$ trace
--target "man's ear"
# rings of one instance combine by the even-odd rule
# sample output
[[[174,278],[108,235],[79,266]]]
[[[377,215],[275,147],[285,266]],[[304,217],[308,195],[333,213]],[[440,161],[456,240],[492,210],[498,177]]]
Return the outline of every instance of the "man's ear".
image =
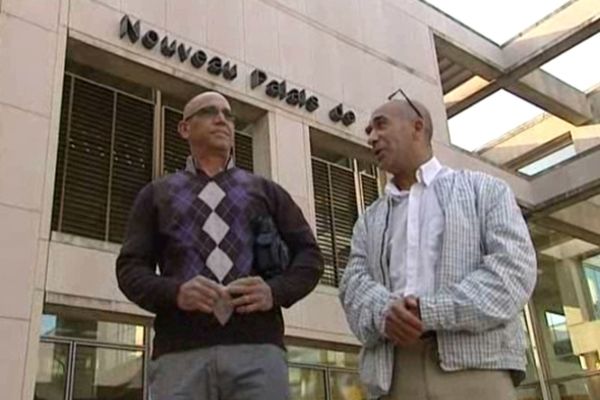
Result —
[[[413,126],[415,131],[415,138],[417,138],[421,135],[425,134],[424,130],[425,128],[424,121],[421,119],[417,119],[413,122]]]
[[[424,122],[422,119],[418,119],[414,121],[414,124],[415,130],[419,131],[423,131],[424,129]]]
[[[189,123],[185,121],[180,121],[178,124],[178,131],[181,137],[186,140],[189,138]]]

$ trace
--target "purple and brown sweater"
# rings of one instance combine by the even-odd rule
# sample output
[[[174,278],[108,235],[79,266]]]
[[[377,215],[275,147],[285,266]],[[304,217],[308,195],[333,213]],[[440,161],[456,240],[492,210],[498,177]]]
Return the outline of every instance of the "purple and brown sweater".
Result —
[[[234,167],[211,177],[188,166],[186,170],[175,173],[150,183],[141,190],[132,208],[124,242],[116,264],[116,269],[119,286],[128,299],[156,315],[154,323],[155,332],[153,358],[167,353],[214,345],[268,343],[283,347],[284,327],[280,307],[289,307],[309,293],[317,284],[323,269],[323,260],[313,234],[301,211],[286,191],[274,182]],[[266,281],[271,288],[275,306],[270,311],[247,314],[234,314],[224,327],[211,314],[181,311],[175,304],[179,286],[195,276],[201,275],[226,285],[237,278],[256,274],[253,268],[253,236],[251,221],[256,215],[270,215],[289,249],[291,262],[282,274]],[[156,273],[157,264],[160,274]]]

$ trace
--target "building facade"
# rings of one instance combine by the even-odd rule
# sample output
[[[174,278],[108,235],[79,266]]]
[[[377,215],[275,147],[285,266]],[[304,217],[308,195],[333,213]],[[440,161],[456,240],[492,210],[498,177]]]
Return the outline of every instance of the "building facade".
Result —
[[[238,166],[274,179],[289,191],[312,225],[325,256],[326,271],[316,291],[284,313],[293,399],[361,399],[363,395],[356,375],[358,343],[349,330],[337,296],[337,286],[348,255],[353,222],[380,193],[386,178],[378,171],[366,143],[364,128],[371,111],[399,87],[431,110],[434,127],[434,149],[440,161],[452,167],[482,170],[506,180],[512,187],[528,221],[539,257],[537,289],[521,317],[529,339],[527,379],[519,389],[519,399],[600,399],[600,151],[600,96],[598,90],[581,91],[539,69],[547,62],[592,37],[600,30],[600,4],[590,0],[573,0],[501,47],[421,0],[0,0],[0,338],[0,391],[3,399],[147,399],[146,370],[152,334],[152,316],[127,301],[117,288],[114,267],[129,209],[138,190],[150,180],[182,168],[188,149],[175,130],[185,101],[204,90],[218,90],[230,99],[236,118],[235,158]],[[471,152],[453,142],[448,121],[471,110],[491,96],[504,90],[540,107],[545,113]],[[481,131],[492,129],[483,121]]]

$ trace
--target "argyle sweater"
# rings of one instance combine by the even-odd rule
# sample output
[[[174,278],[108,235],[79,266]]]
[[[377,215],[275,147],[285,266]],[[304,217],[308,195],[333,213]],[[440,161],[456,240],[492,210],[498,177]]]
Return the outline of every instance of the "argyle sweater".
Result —
[[[148,184],[140,191],[132,208],[125,238],[116,265],[119,287],[128,299],[156,315],[154,322],[155,333],[153,359],[167,353],[214,345],[264,343],[270,343],[283,347],[284,328],[280,307],[288,307],[308,294],[316,285],[322,273],[323,260],[311,230],[298,207],[285,190],[274,182],[234,167],[211,177],[192,168],[172,174]],[[250,222],[256,215],[271,215],[290,251],[291,263],[284,273],[267,281],[271,289],[275,306],[270,311],[247,314],[234,314],[225,326],[221,326],[213,314],[181,311],[175,303],[180,284],[198,275],[217,281],[225,285],[238,278],[257,274],[253,268],[253,235]]]

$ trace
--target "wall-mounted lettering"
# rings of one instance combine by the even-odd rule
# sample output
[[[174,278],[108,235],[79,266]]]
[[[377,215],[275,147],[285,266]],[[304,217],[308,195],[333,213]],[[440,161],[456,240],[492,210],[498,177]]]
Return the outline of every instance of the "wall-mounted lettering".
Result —
[[[313,112],[319,108],[319,99],[315,96],[307,96],[306,91],[294,88],[289,90],[285,80],[279,82],[276,80],[272,80],[265,86],[265,92],[268,96],[282,101],[284,100],[289,105],[304,108],[309,112]],[[255,69],[250,76],[250,85],[252,90],[260,86],[268,80],[268,76],[263,70]]]
[[[178,46],[178,50],[177,50],[180,61],[183,62],[188,58],[190,54],[192,49],[191,47],[187,47],[183,44],[181,44]]]
[[[341,103],[329,111],[329,116],[330,120],[336,123],[341,121],[344,126],[348,126],[352,124],[356,121],[356,117],[355,113],[351,110],[344,112],[343,106]]]
[[[222,62],[220,58],[218,57],[213,57],[209,62],[208,66],[207,68],[208,72],[214,75],[218,75],[221,73],[222,69]]]
[[[120,39],[127,38],[131,43],[135,44],[141,39],[142,46],[148,50],[153,50],[160,42],[160,52],[164,57],[171,58],[177,53],[179,61],[183,63],[189,59],[192,66],[197,69],[202,68],[206,63],[208,73],[216,76],[220,76],[229,81],[233,81],[237,76],[237,65],[229,61],[221,59],[220,57],[212,57],[207,63],[208,57],[204,51],[200,50],[193,51],[192,47],[186,45],[175,40],[170,40],[166,34],[161,40],[160,36],[155,30],[150,30],[142,34],[141,21],[132,22],[128,15],[124,15],[120,22]]]
[[[207,56],[205,52],[200,50],[197,50],[192,57],[191,62],[191,63],[194,67],[198,69],[202,67],[205,63],[207,60]]]
[[[124,15],[121,20],[119,34],[121,39],[127,38],[133,45],[139,41],[146,50],[152,50],[159,44],[160,53],[167,58],[172,58],[177,55],[176,59],[183,63],[188,60],[195,69],[201,69],[206,65],[207,72],[212,75],[221,76],[226,80],[231,81],[237,78],[237,65],[232,63],[217,56],[209,57],[206,52],[200,49],[195,50],[190,46],[175,40],[170,40],[166,34],[161,40],[160,34],[153,30],[142,32],[141,21],[132,22],[128,15]],[[268,75],[260,69],[254,69],[250,75],[250,86],[252,90],[265,84],[265,94],[274,99],[285,102],[288,106],[303,108],[312,113],[319,108],[319,98],[313,95],[307,95],[306,89],[290,88],[285,80],[280,81],[273,79],[269,81]],[[356,114],[351,110],[345,110],[341,103],[329,111],[329,119],[335,123],[341,122],[346,127],[352,125],[356,120]]]
[[[231,66],[230,62],[226,62],[222,70],[222,74],[224,78],[231,81],[237,77],[237,65],[235,65]]]
[[[149,50],[153,49],[156,44],[157,44],[159,40],[159,36],[158,35],[155,31],[151,30],[151,31],[146,32],[142,38],[142,43],[145,48]]]
[[[161,44],[161,52],[165,57],[169,58],[173,56],[175,54],[177,46],[177,42],[176,40],[172,41],[169,45],[169,40],[167,36],[166,36],[162,39]]]
[[[121,19],[120,26],[120,39],[127,35],[132,43],[134,43],[138,41],[140,37],[140,23],[139,19],[135,24],[132,24],[130,19],[125,16]]]
[[[259,86],[266,81],[267,77],[266,73],[260,70],[256,69],[251,73],[251,88],[252,90]]]

